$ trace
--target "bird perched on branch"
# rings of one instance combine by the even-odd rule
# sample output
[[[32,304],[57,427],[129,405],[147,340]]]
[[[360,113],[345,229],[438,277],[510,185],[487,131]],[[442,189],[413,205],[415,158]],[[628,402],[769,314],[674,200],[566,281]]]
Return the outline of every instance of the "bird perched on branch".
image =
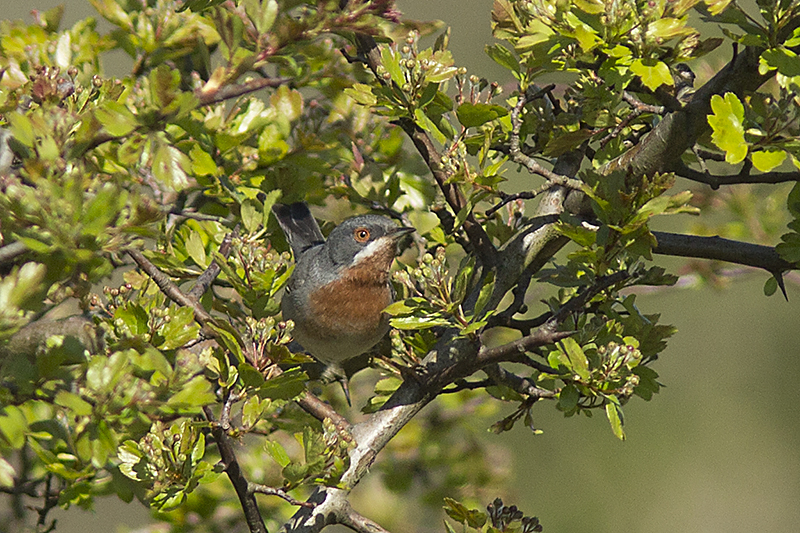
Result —
[[[326,374],[339,380],[349,401],[349,393],[341,364],[345,361],[365,353],[377,344],[389,330],[389,318],[383,311],[394,299],[394,291],[390,282],[390,268],[395,257],[399,254],[403,237],[413,232],[414,228],[398,226],[389,218],[377,215],[361,215],[347,219],[335,228],[325,240],[317,223],[304,203],[296,203],[290,205],[276,204],[272,209],[294,254],[295,268],[287,284],[281,304],[283,318],[294,322],[293,338],[312,356],[327,366]]]

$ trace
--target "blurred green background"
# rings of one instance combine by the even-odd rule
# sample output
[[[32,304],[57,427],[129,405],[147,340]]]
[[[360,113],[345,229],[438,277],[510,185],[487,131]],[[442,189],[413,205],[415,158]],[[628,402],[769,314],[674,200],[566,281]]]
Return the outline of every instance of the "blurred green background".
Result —
[[[639,308],[646,313],[663,312],[662,322],[676,325],[679,331],[654,366],[666,387],[649,403],[636,398],[625,407],[627,442],[619,442],[612,434],[604,417],[564,419],[550,404],[537,405],[535,423],[545,434],[534,436],[520,425],[512,433],[486,438],[513,451],[511,482],[502,497],[531,515],[539,515],[547,533],[676,532],[796,532],[800,523],[800,409],[795,389],[800,381],[800,286],[788,281],[789,302],[778,295],[768,298],[761,292],[767,273],[751,273],[736,278],[727,289],[676,289],[638,297]],[[484,44],[491,43],[490,2],[398,0],[398,6],[408,17],[423,20],[442,19],[452,27],[451,47],[458,66],[512,88],[504,72],[483,53]],[[146,522],[149,513],[138,503],[127,505],[109,499],[91,513],[78,510],[54,513],[60,533],[115,531],[120,523],[133,528]],[[65,2],[67,25],[94,13],[86,0],[33,0],[29,2],[3,0],[0,17],[29,19],[30,9],[44,10]],[[541,181],[520,177],[513,190],[537,187]],[[434,514],[430,523],[419,527],[419,531],[444,531]],[[682,261],[656,259],[676,271]],[[113,64],[105,67],[115,74]]]

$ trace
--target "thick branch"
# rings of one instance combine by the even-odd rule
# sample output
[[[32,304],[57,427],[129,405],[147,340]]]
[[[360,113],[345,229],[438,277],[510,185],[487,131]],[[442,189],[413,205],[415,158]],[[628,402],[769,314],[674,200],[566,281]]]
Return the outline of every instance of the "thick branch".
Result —
[[[719,237],[705,237],[653,231],[658,243],[653,251],[658,254],[676,256],[717,260],[764,269],[773,274],[798,269],[798,265],[787,262],[771,247],[726,239]]]
[[[358,513],[348,505],[344,511],[339,517],[339,523],[358,533],[389,533],[388,531],[378,524],[368,518],[363,516]]]
[[[730,185],[748,183],[761,183],[772,184],[797,181],[800,181],[800,172],[768,172],[752,175],[750,172],[752,165],[744,165],[739,173],[731,175],[713,175],[707,172],[696,171],[683,163],[679,162],[667,168],[672,172],[681,177],[697,182],[708,184],[713,189],[717,189],[723,185]]]
[[[680,109],[667,113],[664,117],[642,141],[620,156],[610,162],[601,169],[604,174],[621,169],[632,179],[665,170],[682,156],[684,152],[695,144],[700,136],[709,129],[707,115],[711,113],[710,101],[714,95],[732,92],[741,97],[746,92],[755,90],[770,78],[772,74],[758,74],[759,59],[762,49],[748,46],[742,53],[735,54],[730,63],[693,94],[691,101]]]

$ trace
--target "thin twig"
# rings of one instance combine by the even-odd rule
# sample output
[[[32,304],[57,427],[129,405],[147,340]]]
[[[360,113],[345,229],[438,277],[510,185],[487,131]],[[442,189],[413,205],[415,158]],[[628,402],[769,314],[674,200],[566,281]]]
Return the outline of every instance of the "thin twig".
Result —
[[[524,356],[525,352],[538,347],[553,343],[570,336],[573,332],[557,331],[557,327],[571,314],[583,308],[587,302],[602,291],[631,277],[630,273],[626,271],[620,271],[601,278],[597,279],[593,285],[587,287],[559,308],[549,319],[530,334],[509,343],[493,348],[484,348],[480,350],[476,359],[479,366],[506,361],[520,362],[534,367],[539,364]]]
[[[452,387],[446,388],[441,391],[441,394],[450,394],[460,392],[466,390],[475,390],[479,389],[484,388],[493,384],[492,380],[483,380],[474,382],[470,382],[462,379],[463,380],[457,380],[454,382]]]
[[[213,282],[219,274],[221,270],[219,265],[215,259],[211,262],[207,268],[197,279],[194,286],[187,294],[187,297],[199,300],[202,296],[210,287]],[[219,249],[219,254],[226,259],[230,253],[233,239],[233,233],[229,233],[225,235]]]
[[[260,484],[252,483],[248,483],[248,491],[251,495],[256,493],[277,496],[292,505],[297,506],[312,508],[316,506],[314,503],[301,501],[294,498],[288,494],[282,489],[275,488]]]
[[[647,112],[660,115],[666,113],[666,108],[663,106],[658,106],[647,104],[643,102],[627,91],[623,91],[622,96],[622,100],[632,106],[638,113]]]
[[[211,432],[220,454],[226,472],[236,492],[243,509],[247,524],[251,533],[268,533],[267,529],[261,516],[254,494],[249,491],[249,483],[242,472],[230,438],[220,424],[215,423],[213,414],[210,407],[205,406],[203,410],[211,425]]]
[[[553,391],[551,391],[537,387],[531,380],[513,373],[503,368],[497,363],[492,365],[487,365],[483,370],[496,384],[506,386],[518,393],[529,398],[536,400],[544,398],[554,398],[558,395]]]
[[[518,95],[518,100],[510,115],[512,126],[512,131],[510,135],[510,140],[509,155],[513,161],[527,168],[529,172],[539,175],[547,179],[550,183],[545,190],[555,185],[558,185],[576,190],[582,190],[583,186],[583,182],[577,179],[558,174],[542,166],[534,159],[521,151],[520,140],[520,133],[522,122],[522,111],[527,101],[524,92],[520,91]]]
[[[165,274],[161,271],[139,250],[130,249],[126,252],[137,264],[156,284],[166,296],[179,305],[192,308],[195,314],[195,319],[203,326],[213,323],[213,317],[201,306],[196,298],[191,298],[180,290],[180,288]]]
[[[263,78],[237,85],[226,85],[213,90],[198,89],[195,94],[201,106],[217,103],[270,87],[276,87],[293,82],[293,78]]]

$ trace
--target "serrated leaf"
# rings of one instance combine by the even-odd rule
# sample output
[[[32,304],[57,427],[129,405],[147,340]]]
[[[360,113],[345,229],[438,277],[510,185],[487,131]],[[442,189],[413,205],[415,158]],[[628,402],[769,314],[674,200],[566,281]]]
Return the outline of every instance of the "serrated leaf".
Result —
[[[630,69],[633,73],[640,77],[645,86],[651,90],[655,90],[662,85],[672,86],[674,82],[668,67],[664,62],[649,58],[635,59],[631,64]]]
[[[712,137],[712,142],[726,153],[725,159],[728,164],[736,164],[742,161],[746,157],[748,149],[744,136],[743,122],[744,118],[744,107],[735,94],[729,92],[723,97],[715,94],[711,100],[712,114],[708,116],[708,121],[713,130]]]
[[[785,160],[788,154],[784,151],[775,149],[769,150],[751,152],[751,159],[754,166],[761,172],[768,172],[781,165]]]
[[[115,101],[104,101],[95,111],[95,117],[111,135],[120,137],[128,134],[135,130],[138,125],[136,118],[124,105]]]
[[[197,338],[200,328],[199,324],[194,322],[194,311],[189,307],[181,307],[170,311],[170,320],[163,325],[159,330],[159,334],[164,338],[164,342],[157,347],[161,350],[172,350],[182,346]]]

